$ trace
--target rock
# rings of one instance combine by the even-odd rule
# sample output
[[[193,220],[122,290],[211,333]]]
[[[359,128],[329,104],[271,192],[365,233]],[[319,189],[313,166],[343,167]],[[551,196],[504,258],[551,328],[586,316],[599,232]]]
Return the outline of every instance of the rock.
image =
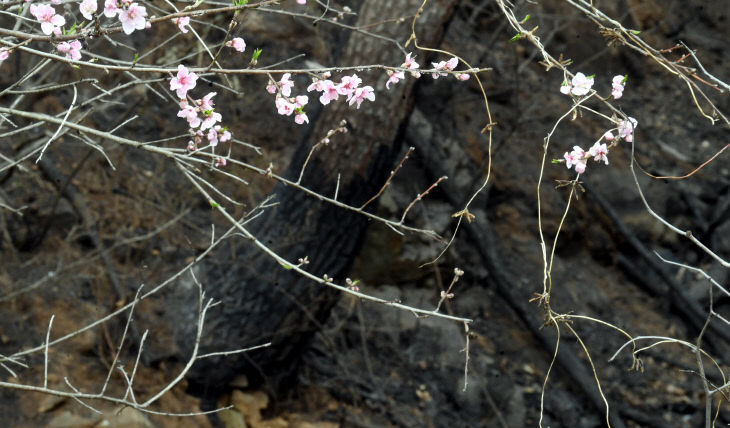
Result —
[[[264,420],[252,425],[253,428],[289,428],[289,424],[286,420],[281,417],[277,417],[272,419]]]
[[[262,420],[261,411],[268,406],[269,400],[268,396],[264,393],[260,391],[250,392],[245,392],[238,390],[234,390],[231,397],[231,403],[237,411],[239,411],[245,418],[248,423],[254,426]]]
[[[57,408],[62,404],[66,402],[66,398],[53,395],[45,395],[40,401],[38,405],[38,413],[45,413]]]
[[[234,378],[229,384],[229,386],[237,388],[246,388],[249,386],[249,382],[247,376],[243,375],[239,375]]]
[[[290,425],[290,428],[339,428],[339,425],[333,422],[326,422],[322,421],[316,422],[309,422],[301,421]]]
[[[95,425],[95,428],[156,428],[147,417],[141,411],[127,407],[119,411],[114,411],[113,413],[107,414],[104,417],[99,423]]]
[[[81,416],[73,414],[67,410],[59,414],[49,421],[47,425],[44,426],[47,428],[92,428],[100,425],[94,425],[99,421],[99,417],[93,417],[85,418]]]
[[[244,419],[243,414],[235,410],[231,409],[227,409],[219,412],[218,417],[223,424],[224,428],[246,428],[247,426]]]

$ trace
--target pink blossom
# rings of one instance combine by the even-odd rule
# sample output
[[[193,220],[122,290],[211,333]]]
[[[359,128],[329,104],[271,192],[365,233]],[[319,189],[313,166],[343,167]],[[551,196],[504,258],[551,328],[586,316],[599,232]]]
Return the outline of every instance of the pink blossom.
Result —
[[[304,122],[309,123],[308,117],[303,110],[304,105],[308,104],[308,97],[303,95],[299,95],[294,99],[295,113],[295,122],[298,124],[303,124]]]
[[[609,163],[607,156],[608,149],[605,143],[602,144],[597,141],[589,150],[589,154],[594,157],[594,161],[598,162],[603,160],[606,165],[610,164]]]
[[[442,70],[445,66],[445,61],[442,61],[438,63],[432,63],[434,69],[438,70]],[[440,73],[436,72],[438,73],[432,73],[432,75],[433,79],[437,79],[441,76],[445,76],[448,74],[446,73]]]
[[[136,3],[132,3],[125,9],[121,9],[119,12],[119,19],[122,24],[122,27],[125,34],[131,34],[135,29],[140,30],[145,29],[147,23],[145,19],[147,15],[146,9],[144,6],[140,6]]]
[[[633,142],[633,137],[634,131],[638,125],[637,120],[632,117],[629,117],[628,120],[623,120],[619,123],[617,132],[621,138],[628,142]]]
[[[177,96],[181,99],[185,99],[187,91],[195,87],[198,76],[194,72],[189,72],[187,68],[181,64],[178,67],[177,76],[172,78],[170,82],[170,90],[176,90]]]
[[[199,130],[195,130],[195,131],[192,130],[190,131],[192,138],[191,142],[190,140],[188,146],[188,150],[197,150],[202,143],[202,140],[204,136],[203,132]],[[192,145],[192,149],[191,148]]]
[[[308,117],[306,113],[302,112],[297,112],[294,121],[298,124],[309,123]]]
[[[341,95],[346,95],[349,100],[356,88],[358,88],[362,81],[355,73],[351,76],[346,76],[342,77],[341,82],[337,87],[337,92]]]
[[[417,71],[414,71],[419,68],[419,64],[411,57],[411,52],[406,55],[405,61],[401,66],[402,68],[406,68],[410,70],[411,75],[416,78],[419,78],[421,74]]]
[[[608,141],[613,141],[615,138],[611,131],[607,131],[603,136],[604,139]]]
[[[624,90],[625,84],[627,77],[622,75],[618,75],[613,77],[612,84],[612,96],[617,99],[621,98]]]
[[[89,20],[93,20],[93,15],[96,11],[98,7],[97,0],[83,0],[79,7],[80,12],[85,19]]]
[[[221,129],[220,125],[216,125],[214,128],[218,134],[218,138],[221,143],[222,143],[226,142],[230,140],[232,135],[231,134],[227,129]]]
[[[244,52],[246,47],[246,43],[245,42],[242,38],[238,37],[236,37],[226,43],[226,47],[227,46],[231,47],[240,52]]]
[[[208,132],[207,137],[211,147],[216,147],[218,144],[218,133],[216,129],[212,128],[210,128]]]
[[[571,93],[572,87],[568,82],[564,80],[560,88],[560,92],[567,95]]]
[[[118,5],[116,0],[105,0],[104,13],[105,16],[111,18],[115,17],[121,10]]]
[[[226,166],[227,163],[226,158],[222,157],[218,157],[215,163],[215,167],[222,167]]]
[[[0,48],[0,65],[2,65],[2,62],[8,58],[9,57],[9,53],[8,49],[3,47],[4,48]]]
[[[586,155],[582,148],[578,146],[574,146],[573,151],[569,153],[567,152],[563,155],[566,162],[566,166],[569,170],[571,167],[575,167],[576,172],[581,173],[585,172],[586,164],[585,159]]]
[[[320,102],[324,105],[328,104],[333,100],[337,100],[340,95],[346,95],[350,106],[357,102],[358,108],[364,99],[374,100],[373,88],[369,86],[362,88],[358,88],[362,81],[355,73],[351,76],[346,76],[342,77],[341,82],[336,85],[330,80],[313,79],[313,83],[308,86],[307,90],[310,91],[314,90],[322,92],[319,98]],[[325,73],[324,77],[329,77],[329,73]],[[400,78],[403,78],[402,72]]]
[[[297,3],[301,5],[305,5],[306,4],[306,0],[297,0]]]
[[[593,76],[587,78],[583,73],[579,72],[572,78],[570,85],[565,80],[560,89],[561,93],[566,94],[571,94],[578,96],[582,96],[587,94],[590,90],[594,82]]]
[[[313,78],[311,84],[307,87],[307,91],[310,92],[314,90],[319,91],[321,91],[320,92],[325,90],[325,88],[324,84],[325,80],[321,80],[316,78]]]
[[[30,8],[30,12],[41,24],[42,32],[47,35],[58,32],[60,33],[60,27],[65,24],[65,19],[62,15],[57,15],[54,8],[52,6],[43,4],[39,5],[31,4]]]
[[[300,95],[294,98],[288,99],[284,97],[278,96],[275,102],[277,108],[278,114],[289,116],[293,113],[295,113],[295,121],[297,124],[301,124],[305,122],[309,122],[307,115],[303,110],[304,105],[308,104],[308,97],[304,95]]]
[[[357,102],[357,108],[359,109],[362,102],[366,99],[371,100],[369,101],[374,101],[375,97],[372,86],[366,86],[361,88],[357,88],[349,99],[349,104],[350,106]]]
[[[266,87],[267,92],[273,94],[277,92],[277,89],[280,89],[282,95],[287,97],[291,95],[291,89],[294,85],[294,82],[290,79],[291,73],[284,73],[281,78],[279,82],[269,82]]]
[[[449,71],[453,71],[458,64],[458,59],[455,57],[453,57],[447,61],[441,61],[438,63],[432,63],[434,69],[438,70]],[[436,72],[431,74],[434,79],[438,79],[441,76],[445,76],[448,74],[444,72]]]
[[[78,40],[74,40],[70,42],[60,42],[57,46],[58,51],[65,54],[66,58],[74,60],[80,60],[81,56],[80,50],[82,47],[81,43]]]
[[[291,95],[291,89],[294,85],[294,83],[290,78],[291,74],[289,73],[284,73],[281,78],[279,82],[281,89],[282,94],[287,97]]]
[[[297,109],[301,108],[308,103],[308,97],[304,95],[302,95],[295,97],[294,102],[294,103]]]
[[[178,17],[175,21],[175,22],[179,29],[182,33],[187,33],[190,31],[185,27],[189,26],[190,20],[190,18],[186,16],[182,17]]]
[[[585,158],[586,156],[585,152],[582,148],[578,146],[574,146],[573,151],[570,153],[573,154],[575,157],[580,158]]]
[[[212,99],[217,93],[218,92],[210,92],[200,100],[198,102],[202,111],[206,111],[213,110],[214,103]]]
[[[390,70],[387,71],[389,78],[387,82],[386,83],[386,89],[389,89],[389,85],[398,83],[400,79],[405,79],[404,72],[394,72]]]
[[[210,128],[214,126],[218,122],[222,121],[222,115],[214,111],[207,111],[203,113],[204,117],[203,121],[200,126],[200,130],[205,130]]]
[[[461,81],[465,81],[470,79],[470,74],[466,73],[461,73],[456,75],[456,78]]]
[[[209,129],[207,136],[208,140],[209,140],[210,146],[215,147],[219,142],[222,143],[229,141],[231,137],[231,133],[227,129],[223,128],[219,125],[215,125],[215,126]]]
[[[190,128],[197,128],[201,124],[201,120],[198,116],[196,109],[186,103],[181,103],[181,110],[177,114],[178,117],[185,118],[188,123]]]
[[[402,67],[410,69],[417,69],[419,68],[419,64],[415,61],[415,59],[411,57],[412,53],[409,52],[406,56],[405,61],[402,66]]]
[[[288,116],[292,114],[296,108],[295,104],[292,103],[284,97],[280,96],[276,98],[275,104],[277,108],[278,114],[282,115],[286,115]]]
[[[322,105],[328,105],[330,101],[338,99],[339,95],[338,91],[338,87],[330,80],[323,80],[321,85],[322,89],[322,94],[319,99]]]
[[[577,164],[578,159],[571,153],[567,152],[565,152],[564,157],[566,164],[566,166],[569,170],[576,162]]]

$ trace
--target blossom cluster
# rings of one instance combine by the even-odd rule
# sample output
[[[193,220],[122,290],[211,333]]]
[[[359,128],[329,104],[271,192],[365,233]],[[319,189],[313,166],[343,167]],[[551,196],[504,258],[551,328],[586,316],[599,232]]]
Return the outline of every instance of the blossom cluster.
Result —
[[[308,104],[308,97],[304,95],[300,95],[292,98],[289,98],[278,96],[275,102],[278,114],[288,116],[295,112],[295,117],[294,119],[297,124],[309,123],[308,117],[303,110],[304,105]]]
[[[608,148],[605,143],[596,142],[586,153],[580,146],[574,146],[573,151],[569,153],[567,151],[564,155],[567,168],[574,167],[576,172],[581,174],[585,171],[587,164],[587,160],[592,156],[596,162],[604,161],[607,166],[609,162],[607,158]]]
[[[189,71],[184,65],[180,64],[176,75],[170,81],[170,90],[175,91],[179,99],[179,109],[177,116],[185,119],[188,123],[191,139],[188,143],[188,150],[197,151],[203,143],[203,138],[207,139],[209,147],[213,149],[220,143],[228,142],[232,136],[228,129],[218,124],[222,119],[222,115],[215,111],[213,98],[218,93],[210,92],[201,99],[193,99],[187,93],[196,86],[198,77],[196,73]],[[216,158],[215,167],[226,166],[226,158]]]
[[[59,43],[56,47],[58,51],[65,54],[66,58],[74,60],[80,60],[81,56],[80,50],[82,46],[81,42],[78,40],[73,40],[69,42],[64,41]]]
[[[321,76],[312,78],[312,82],[307,88],[308,92],[316,91],[321,93],[318,99],[322,105],[327,105],[331,102],[337,100],[342,96],[350,106],[354,105],[359,109],[364,100],[375,101],[375,93],[373,87],[368,85],[362,86],[362,79],[356,74],[342,76],[339,82],[331,81],[331,72],[325,72]],[[272,80],[267,84],[266,89],[270,94],[276,94],[275,104],[279,114],[288,116],[295,114],[295,122],[301,124],[310,122],[303,110],[308,101],[308,96],[299,96],[291,97],[292,90],[294,83],[290,73],[284,73],[278,82]],[[431,76],[436,79],[453,71],[458,64],[458,59],[454,57],[448,60],[433,64],[435,71]],[[420,78],[419,65],[409,52],[400,68],[406,69],[415,78]],[[388,90],[391,84],[396,84],[405,77],[405,71],[399,71],[387,70],[388,79],[385,85]],[[468,80],[470,75],[466,73],[458,73],[454,76],[459,80]],[[227,43],[228,46],[235,47],[233,41]]]
[[[200,99],[194,99],[187,94],[196,86],[198,77],[196,73],[190,71],[184,65],[179,64],[177,74],[170,81],[170,90],[175,92],[180,101],[177,116],[185,119],[188,123],[191,138],[187,147],[189,151],[196,151],[200,149],[205,138],[208,142],[208,146],[214,151],[216,146],[220,143],[225,143],[233,137],[227,127],[223,127],[219,124],[222,120],[222,115],[215,111],[213,97],[217,96],[217,92],[210,92]],[[242,53],[245,48],[245,43],[242,38],[237,37],[226,44]],[[182,17],[175,20],[181,32],[185,33],[189,24],[189,18]],[[227,162],[225,157],[217,157],[213,166],[218,167],[226,166]]]
[[[266,87],[267,92],[271,94],[276,94],[275,104],[278,114],[288,116],[295,114],[295,122],[298,124],[309,123],[308,117],[303,108],[308,102],[308,96],[302,95],[291,97],[291,93],[294,83],[291,79],[291,73],[284,73],[278,82],[272,80]]]
[[[420,65],[411,57],[411,53],[408,53],[403,64],[402,63],[401,68],[405,68],[410,70],[410,74],[415,78],[420,78],[421,74],[418,70]],[[386,89],[389,89],[390,84],[394,84],[398,83],[400,79],[405,79],[405,75],[403,71],[396,72],[388,69],[387,73],[389,77],[388,81],[386,83]]]
[[[628,117],[628,119],[620,121],[617,130],[617,136],[614,136],[610,130],[606,132],[603,137],[608,141],[617,141],[621,139],[625,140],[627,142],[633,142],[633,135],[638,123],[636,119],[632,117]]]
[[[433,79],[438,79],[439,77],[446,76],[458,66],[458,58],[454,57],[446,61],[441,61],[437,63],[432,62],[433,69],[437,71],[431,73]],[[406,55],[405,61],[401,66],[401,68],[405,68],[410,70],[410,74],[415,78],[419,78],[421,74],[418,70],[420,65],[411,56],[411,52]],[[400,79],[404,79],[405,76],[403,71],[396,72],[388,70],[389,79],[386,83],[386,89],[389,89],[389,84],[398,83]],[[461,81],[465,81],[470,78],[470,74],[466,73],[455,73],[454,76]]]
[[[564,161],[569,170],[572,166],[577,173],[581,174],[585,172],[587,162],[591,157],[597,162],[603,161],[607,166],[609,163],[607,156],[609,148],[613,147],[623,140],[629,142],[633,142],[633,133],[638,125],[637,119],[630,117],[626,120],[621,120],[618,125],[617,130],[618,135],[614,135],[611,131],[607,131],[602,138],[609,142],[610,145],[598,141],[586,152],[579,146],[574,146],[573,151],[564,153]]]
[[[149,26],[149,22],[145,19],[147,15],[146,8],[131,0],[105,0],[104,9],[104,15],[110,18],[117,17],[122,24],[122,28],[125,34],[130,34],[135,30],[142,30]],[[31,4],[30,8],[30,12],[37,20],[41,25],[42,32],[47,35],[53,34],[58,36],[62,34],[61,28],[65,25],[66,21],[62,15],[57,13],[53,6],[46,4]],[[79,6],[79,11],[84,18],[88,20],[93,20],[93,14],[97,11],[98,5],[97,0],[82,0]],[[51,1],[55,4],[59,4],[61,1]]]
[[[314,91],[323,92],[319,98],[321,104],[326,105],[342,96],[346,97],[346,101],[351,106],[356,103],[358,110],[364,100],[375,101],[374,89],[370,86],[361,86],[362,80],[355,74],[348,76],[343,76],[338,84],[330,80],[331,74],[327,72],[323,74],[322,79],[314,78],[312,82],[307,89],[308,92]]]
[[[568,95],[583,96],[587,94],[591,89],[594,83],[594,76],[585,76],[582,72],[577,72],[570,82],[564,81],[563,82],[560,88],[561,93]],[[615,75],[612,80],[612,95],[614,99],[618,99],[622,97],[623,93],[628,77],[627,75]]]
[[[130,34],[135,30],[140,30],[145,29],[148,23],[145,19],[147,15],[146,8],[130,0],[105,0],[104,15],[110,18],[117,16],[122,24],[122,27],[125,34]]]
[[[580,174],[584,173],[587,165],[587,161],[592,157],[597,162],[603,161],[607,165],[609,164],[607,157],[608,149],[616,145],[622,140],[629,142],[633,142],[633,135],[638,123],[636,119],[628,116],[628,119],[619,121],[616,129],[617,135],[613,134],[612,130],[608,131],[601,137],[611,144],[597,142],[586,152],[579,146],[574,146],[572,151],[564,154],[564,160],[556,160],[553,162],[565,162],[567,169],[573,168]],[[560,89],[561,93],[568,95],[580,96],[587,95],[594,83],[594,76],[586,76],[578,71],[569,83],[564,80]],[[612,82],[612,95],[614,99],[618,99],[622,97],[625,86],[628,76],[624,75],[618,75],[613,77]]]
[[[449,74],[443,71],[452,71],[456,68],[458,64],[458,59],[455,57],[453,57],[447,61],[441,61],[437,63],[432,63],[434,69],[439,71],[432,74],[433,79],[437,79],[442,76]],[[464,81],[469,79],[470,75],[466,73],[459,73],[454,76],[459,80]]]
[[[372,86],[361,86],[362,80],[355,74],[342,77],[338,84],[330,80],[331,73],[327,72],[319,78],[313,78],[312,83],[307,87],[308,92],[314,91],[321,92],[319,99],[321,104],[326,105],[342,96],[346,98],[346,102],[350,105],[356,104],[358,109],[364,100],[374,101],[375,95]],[[275,105],[279,114],[289,116],[295,113],[295,122],[301,124],[310,122],[303,108],[308,102],[308,97],[304,95],[291,96],[294,83],[290,73],[284,73],[278,82],[272,80],[266,87],[267,93],[276,94]]]

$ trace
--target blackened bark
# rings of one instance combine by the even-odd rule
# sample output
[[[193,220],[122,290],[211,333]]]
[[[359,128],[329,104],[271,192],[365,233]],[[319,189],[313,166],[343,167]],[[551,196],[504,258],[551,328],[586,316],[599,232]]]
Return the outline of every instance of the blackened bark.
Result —
[[[285,387],[287,378],[294,373],[301,351],[326,318],[339,297],[337,293],[288,271],[247,241],[237,241],[212,256],[202,276],[206,292],[223,303],[208,316],[201,352],[228,350],[272,341],[274,345],[261,351],[218,359],[206,359],[197,364],[190,375],[191,383],[211,392],[222,388],[238,374],[245,373],[254,384],[264,380],[275,389]],[[347,120],[350,132],[335,137],[330,145],[318,151],[308,165],[302,184],[324,194],[332,195],[340,174],[339,200],[358,207],[376,193],[397,161],[402,126],[411,109],[411,95],[415,79],[410,77],[386,91],[383,86],[387,77],[383,71],[361,73],[363,86],[369,84],[377,90],[375,102],[365,101],[360,109],[348,107],[342,99],[328,105],[314,124],[310,138],[299,146],[285,175],[295,180],[312,146],[343,119]],[[342,281],[358,251],[369,221],[364,217],[323,203],[293,188],[277,184],[273,192],[280,205],[269,210],[249,228],[259,239],[290,261],[307,255],[311,263],[305,267],[317,276],[325,274]],[[345,65],[372,64],[401,65],[405,56],[392,43],[355,32],[349,38],[337,63]],[[421,44],[432,45],[438,41],[453,9],[455,0],[440,0],[429,3],[419,20],[417,32]],[[358,25],[363,26],[395,17],[412,16],[419,8],[421,0],[401,0],[392,2],[368,1],[359,10]],[[404,42],[410,34],[410,18],[406,18],[406,24],[384,24],[369,30]],[[191,332],[184,332],[177,339],[183,349],[190,349]]]

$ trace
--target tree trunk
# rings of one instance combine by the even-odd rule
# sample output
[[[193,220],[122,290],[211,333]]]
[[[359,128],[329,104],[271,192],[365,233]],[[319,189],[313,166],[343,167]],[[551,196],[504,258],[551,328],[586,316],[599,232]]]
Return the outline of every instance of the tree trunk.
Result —
[[[238,241],[209,256],[202,281],[208,294],[223,303],[208,314],[201,352],[218,351],[256,345],[271,340],[272,347],[242,355],[203,360],[196,364],[190,376],[192,383],[207,390],[223,388],[239,374],[245,373],[254,384],[264,380],[274,389],[281,389],[295,371],[302,349],[327,317],[339,294],[285,269],[247,241]],[[326,106],[314,124],[311,136],[300,144],[284,176],[295,180],[312,146],[343,119],[347,119],[349,133],[337,135],[329,145],[317,150],[307,167],[302,184],[326,195],[333,195],[339,174],[339,200],[355,206],[361,205],[377,192],[398,160],[402,127],[411,110],[411,96],[415,80],[409,76],[388,90],[383,89],[387,75],[381,71],[367,71],[360,74],[363,84],[375,87],[376,98],[374,102],[365,101],[360,109],[349,107],[342,98]],[[259,239],[289,261],[307,256],[311,262],[305,269],[317,275],[327,274],[342,283],[359,248],[369,222],[366,217],[321,202],[296,189],[278,184],[273,191],[278,206],[271,208],[249,228]],[[358,27],[396,17],[407,17],[404,24],[389,23],[368,29],[403,42],[409,37],[411,16],[418,10],[421,0],[388,1],[388,9],[379,1],[364,2],[358,15]],[[353,31],[336,64],[348,65],[367,64],[401,65],[405,56],[392,43]],[[432,47],[438,41],[455,5],[455,0],[437,0],[428,4],[417,25],[419,43]],[[190,350],[190,331],[182,331],[177,340],[186,350]],[[338,81],[341,75],[334,74],[331,79]]]

